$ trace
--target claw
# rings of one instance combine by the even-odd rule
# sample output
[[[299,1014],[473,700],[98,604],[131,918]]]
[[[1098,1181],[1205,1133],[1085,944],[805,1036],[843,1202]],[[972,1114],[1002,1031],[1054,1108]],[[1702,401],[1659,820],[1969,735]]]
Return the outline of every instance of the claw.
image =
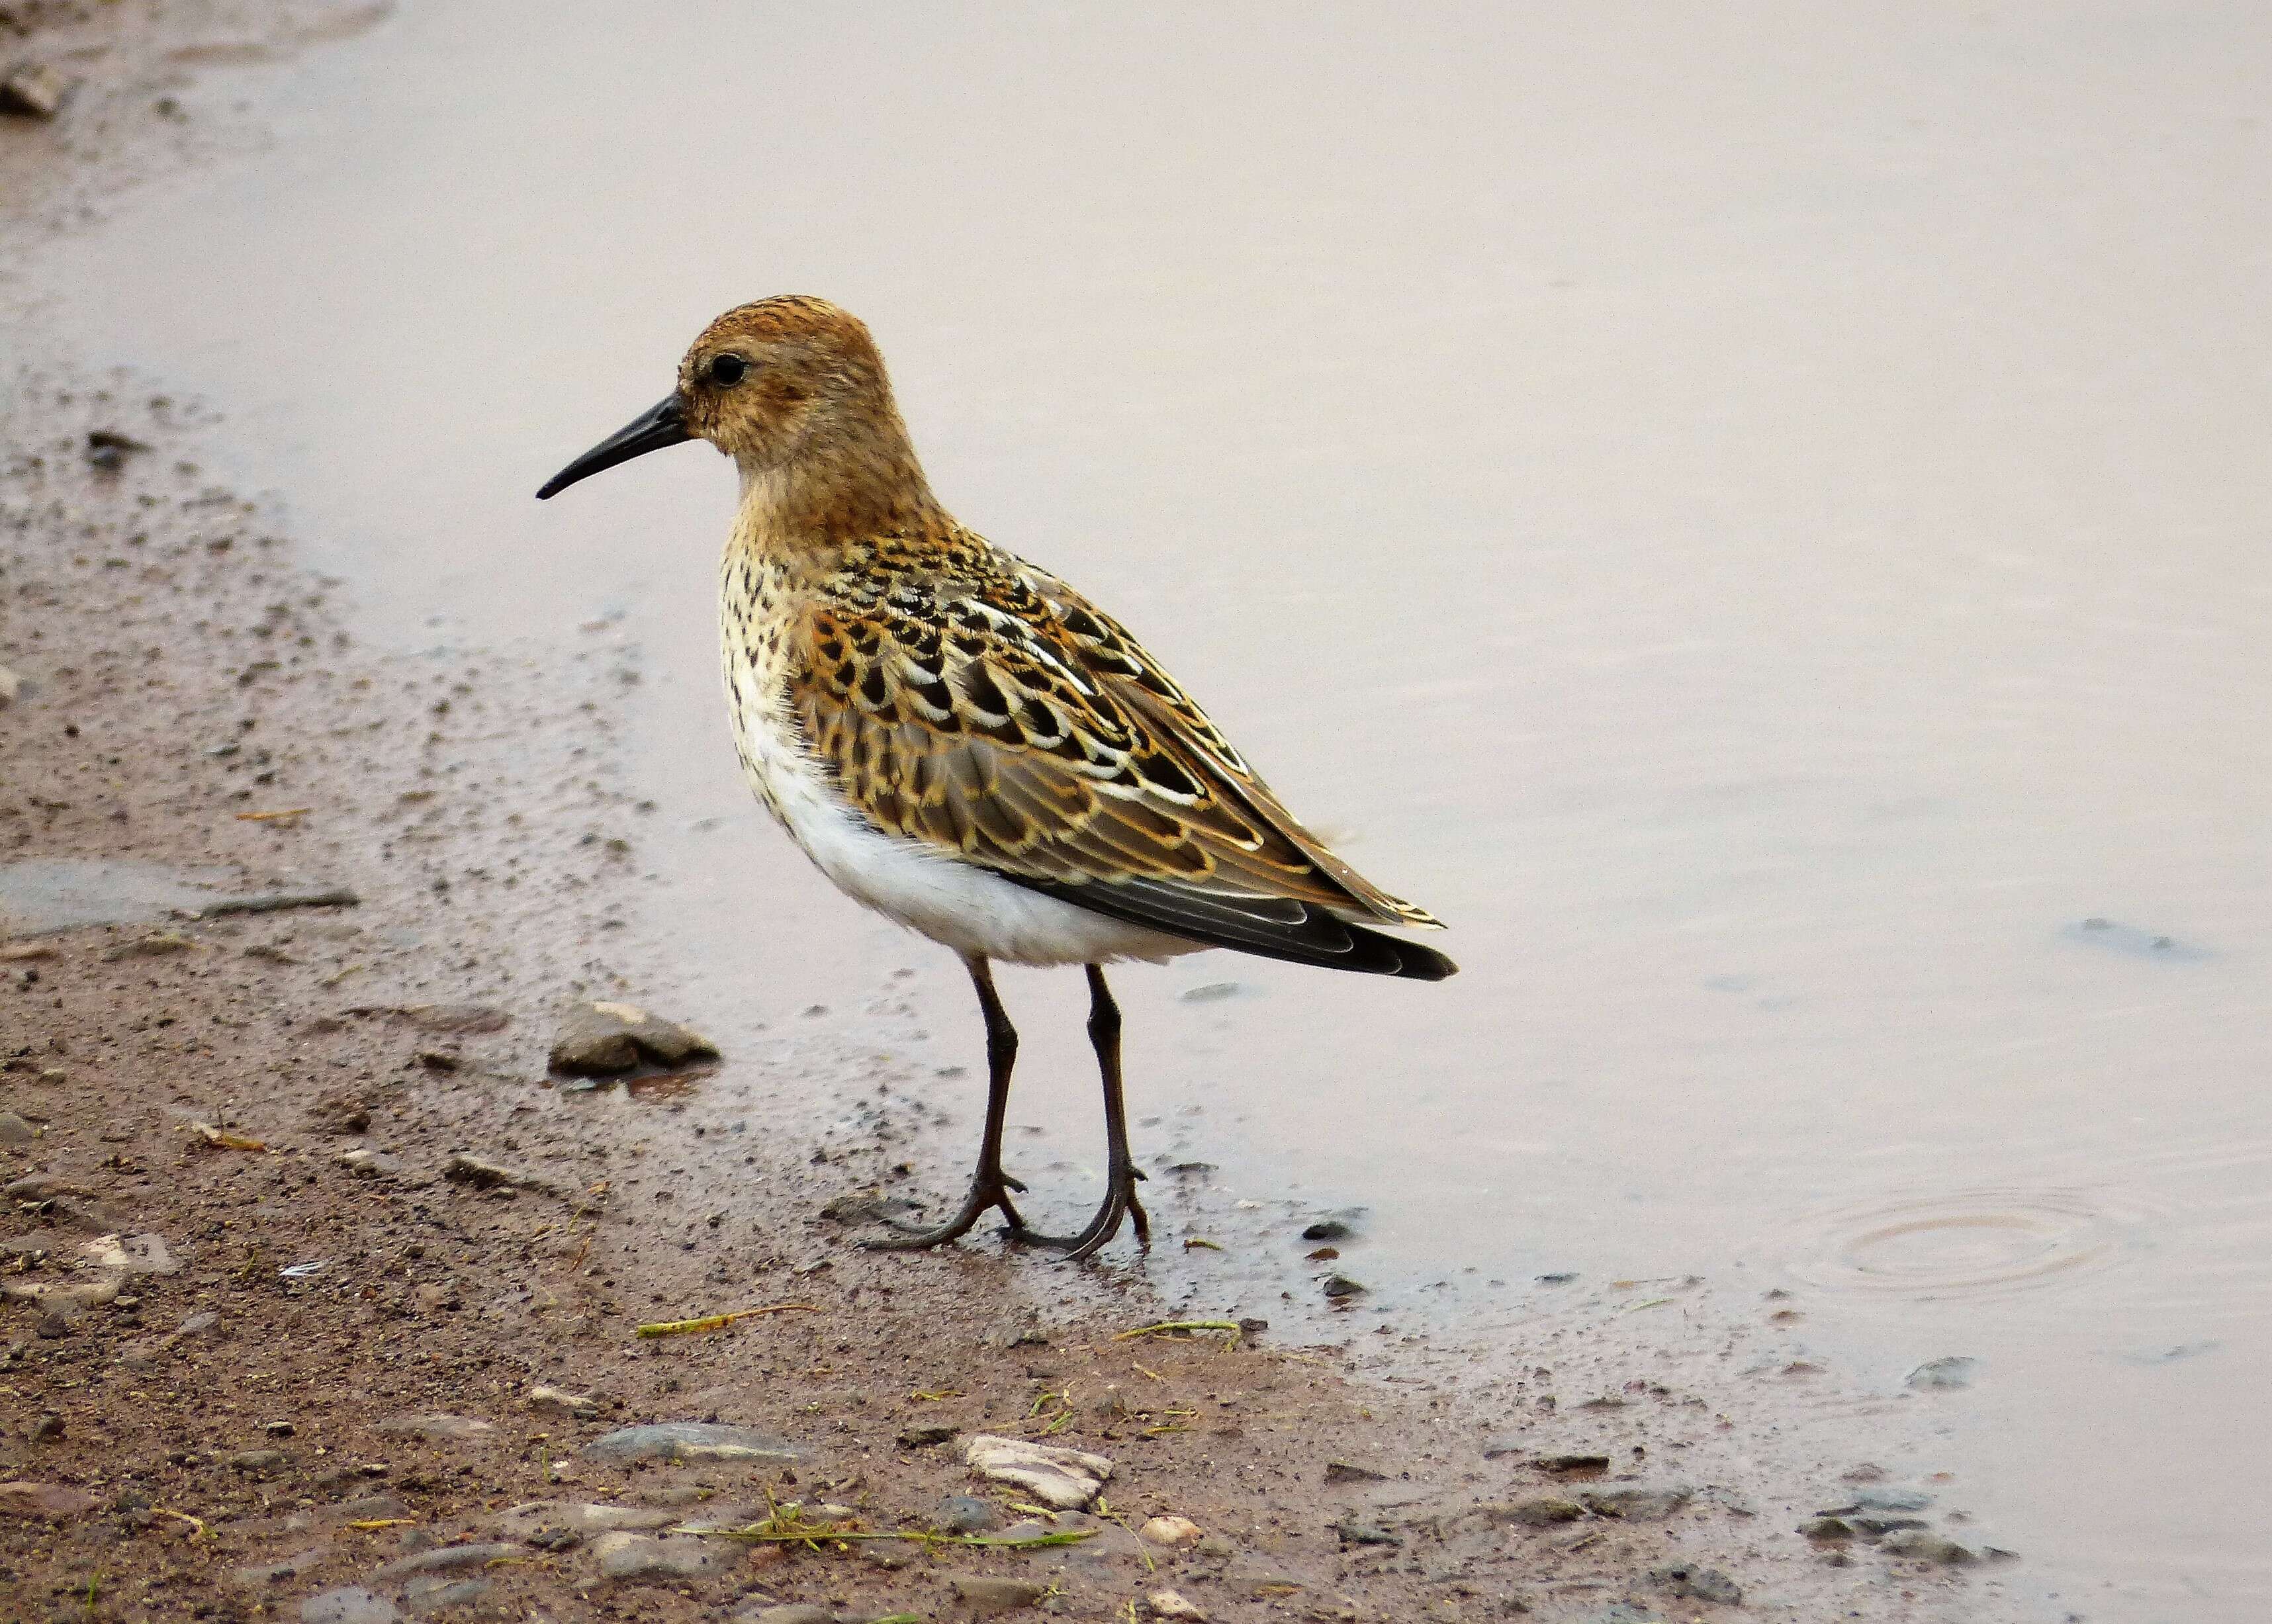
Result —
[[[901,1234],[864,1238],[858,1243],[863,1249],[881,1251],[923,1250],[956,1239],[966,1234],[990,1209],[1002,1211],[1013,1231],[1023,1230],[1023,1220],[1008,1197],[1010,1187],[1023,1191],[1023,1186],[1004,1175],[982,1175],[975,1180],[960,1211],[944,1224],[927,1228],[907,1224],[893,1218],[884,1221]]]

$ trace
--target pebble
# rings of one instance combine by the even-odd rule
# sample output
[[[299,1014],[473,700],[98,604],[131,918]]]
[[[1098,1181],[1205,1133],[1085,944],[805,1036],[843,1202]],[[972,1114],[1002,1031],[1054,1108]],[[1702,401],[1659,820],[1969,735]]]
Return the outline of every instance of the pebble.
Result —
[[[1342,1461],[1332,1461],[1327,1463],[1324,1474],[1324,1481],[1328,1484],[1386,1481],[1384,1473]]]
[[[523,1188],[546,1193],[552,1187],[548,1181],[534,1174],[476,1157],[464,1151],[452,1152],[445,1161],[442,1171],[445,1179],[480,1189]]]
[[[1049,1585],[1028,1580],[956,1575],[949,1579],[952,1589],[974,1617],[990,1617],[1033,1606],[1049,1591]]]
[[[774,1465],[801,1463],[805,1452],[777,1437],[739,1426],[701,1422],[671,1422],[619,1428],[586,1444],[580,1452],[587,1461],[615,1463],[649,1459],[677,1463],[700,1462]]]
[[[1113,1463],[1106,1457],[1071,1448],[1036,1444],[1027,1441],[981,1433],[966,1441],[965,1462],[975,1474],[1021,1487],[1049,1507],[1058,1509],[1079,1509],[1094,1501],[1113,1471]]]
[[[1648,1575],[1652,1582],[1673,1594],[1712,1603],[1730,1605],[1740,1605],[1742,1595],[1740,1588],[1722,1571],[1683,1563],[1657,1568]]]
[[[1850,1503],[1850,1508],[1867,1511],[1895,1513],[1913,1513],[1925,1510],[1932,1505],[1935,1496],[1928,1491],[1910,1488],[1887,1488],[1871,1487],[1859,1490],[1853,1495]]]
[[[1003,1524],[1000,1512],[991,1502],[975,1496],[952,1495],[942,1500],[932,1517],[932,1526],[961,1533],[976,1534],[998,1529]]]
[[[491,1422],[445,1413],[422,1413],[390,1418],[377,1424],[377,1432],[415,1436],[434,1441],[470,1442],[483,1441],[497,1430]]]
[[[524,1401],[527,1408],[534,1411],[561,1413],[578,1419],[593,1419],[600,1414],[602,1406],[595,1396],[578,1393],[553,1386],[537,1386],[528,1390]]]
[[[1365,1293],[1368,1288],[1347,1276],[1336,1273],[1329,1276],[1322,1283],[1323,1295],[1330,1300],[1342,1300]]]
[[[1334,1531],[1342,1543],[1353,1545],[1398,1546],[1403,1544],[1401,1537],[1377,1524],[1346,1520],[1335,1525]]]
[[[730,1559],[730,1553],[697,1538],[659,1537],[618,1530],[600,1534],[590,1545],[603,1575],[615,1580],[695,1577],[722,1568]]]
[[[28,62],[15,66],[0,81],[0,113],[45,120],[56,116],[72,86],[44,64]]]
[[[1332,1242],[1351,1238],[1354,1232],[1349,1225],[1341,1221],[1328,1219],[1311,1224],[1301,1231],[1301,1239],[1312,1242]]]
[[[500,1560],[527,1557],[528,1550],[519,1544],[491,1542],[439,1546],[402,1556],[382,1566],[372,1576],[376,1583],[391,1583],[419,1575],[484,1567]]]
[[[1490,1525],[1546,1526],[1577,1520],[1584,1515],[1584,1508],[1577,1501],[1558,1496],[1543,1495],[1511,1502],[1490,1502],[1476,1506],[1470,1515]]]
[[[510,1023],[506,1012],[491,1007],[466,1004],[437,1004],[406,1007],[398,1013],[419,1030],[436,1035],[463,1035],[490,1033],[503,1030]]]
[[[301,1624],[396,1624],[401,1616],[392,1604],[362,1586],[346,1586],[322,1592],[304,1599],[300,1607]]]
[[[60,1521],[88,1512],[98,1503],[94,1495],[68,1486],[26,1480],[0,1482],[0,1515],[35,1520]]]
[[[1536,1463],[1539,1469],[1553,1475],[1572,1476],[1606,1471],[1610,1463],[1607,1455],[1589,1454],[1561,1454],[1540,1456]]]
[[[1149,1543],[1172,1548],[1189,1548],[1197,1545],[1203,1537],[1203,1531],[1195,1523],[1180,1515],[1170,1514],[1154,1516],[1142,1524],[1139,1531],[1141,1538]]]
[[[1910,1372],[1904,1381],[1908,1388],[1919,1391],[1959,1390],[1970,1387],[1982,1361],[1965,1356],[1947,1356],[1924,1363]]]
[[[330,1553],[329,1545],[322,1545],[268,1563],[250,1565],[235,1569],[232,1575],[235,1583],[247,1588],[259,1589],[295,1577],[320,1564]]]
[[[666,1527],[683,1519],[679,1511],[673,1508],[624,1506],[604,1503],[549,1501],[520,1503],[511,1508],[498,1519],[500,1530],[515,1538],[542,1543],[545,1535],[569,1532],[579,1535],[621,1530],[648,1530]]]
[[[1200,1607],[1173,1590],[1162,1589],[1148,1592],[1145,1603],[1152,1616],[1164,1620],[1186,1621],[1186,1624],[1207,1624],[1207,1615]]]
[[[403,1589],[403,1601],[413,1613],[422,1617],[435,1615],[453,1607],[478,1603],[494,1588],[490,1580],[476,1578],[452,1580],[437,1575],[411,1580]]]
[[[1888,1533],[1880,1543],[1880,1548],[1890,1553],[1947,1566],[1967,1565],[1979,1560],[1979,1553],[1942,1535],[1927,1530],[1912,1528]]]
[[[399,1178],[404,1168],[399,1157],[374,1149],[358,1148],[341,1153],[334,1158],[336,1164],[359,1178]]]
[[[800,1603],[785,1605],[766,1605],[754,1611],[745,1611],[733,1614],[733,1624],[836,1624],[836,1615],[833,1609],[820,1604]]]
[[[1675,1486],[1606,1485],[1581,1492],[1581,1502],[1598,1515],[1620,1517],[1631,1521],[1655,1521],[1666,1517],[1693,1497],[1691,1488]]]
[[[950,1426],[927,1424],[905,1426],[898,1433],[897,1441],[903,1448],[930,1448],[951,1442],[957,1434],[957,1429]]]
[[[40,1137],[41,1130],[26,1119],[12,1111],[0,1109],[0,1143],[17,1144],[29,1143]]]
[[[718,1059],[719,1050],[709,1040],[680,1025],[656,1018],[638,1007],[620,1002],[602,1000],[572,1005],[564,1014],[549,1059],[552,1072],[572,1076],[611,1074],[632,1070],[644,1059],[666,1067],[678,1067],[695,1059]]]
[[[284,1451],[273,1448],[254,1448],[237,1452],[228,1456],[227,1463],[231,1469],[247,1475],[264,1478],[274,1476],[290,1464],[291,1456]]]

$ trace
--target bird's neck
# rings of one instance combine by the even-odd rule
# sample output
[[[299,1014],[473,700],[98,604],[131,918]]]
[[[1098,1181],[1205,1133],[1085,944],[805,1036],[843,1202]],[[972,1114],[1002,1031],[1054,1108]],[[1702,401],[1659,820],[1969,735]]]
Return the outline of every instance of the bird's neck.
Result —
[[[736,530],[744,543],[787,562],[818,562],[852,541],[916,528],[941,513],[904,430],[895,421],[859,436],[825,442],[782,460],[738,459],[742,497]]]

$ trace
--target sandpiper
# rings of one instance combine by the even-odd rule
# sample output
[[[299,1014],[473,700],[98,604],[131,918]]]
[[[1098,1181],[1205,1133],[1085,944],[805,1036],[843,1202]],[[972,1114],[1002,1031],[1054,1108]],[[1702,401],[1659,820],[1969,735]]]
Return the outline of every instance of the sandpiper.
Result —
[[[1371,927],[1440,927],[1437,919],[1366,881],[1295,819],[1204,712],[1119,624],[1065,583],[960,525],[930,493],[867,328],[846,311],[812,296],[778,296],[734,309],[712,322],[684,356],[673,393],[553,476],[539,498],[638,455],[700,438],[736,460],[740,506],[722,557],[720,600],[724,679],[740,760],[751,786],[789,834],[841,890],[962,955],[985,1020],[990,1089],[978,1164],[964,1204],[948,1221],[868,1243],[911,1249],[954,1239],[998,1209],[1012,1239],[1088,1257],[1132,1218],[1140,1243],[1149,1239],[1128,1144],[1119,1055],[1120,1017],[1102,967],[1223,947],[1299,963],[1431,981],[1454,973],[1448,958]],[[1028,1230],[1010,1197],[1025,1187],[1001,1166],[1005,1111],[1018,1039],[992,982],[993,962],[1085,969],[1092,1002],[1087,1028],[1101,1068],[1109,1148],[1106,1199],[1078,1234],[1051,1237]]]

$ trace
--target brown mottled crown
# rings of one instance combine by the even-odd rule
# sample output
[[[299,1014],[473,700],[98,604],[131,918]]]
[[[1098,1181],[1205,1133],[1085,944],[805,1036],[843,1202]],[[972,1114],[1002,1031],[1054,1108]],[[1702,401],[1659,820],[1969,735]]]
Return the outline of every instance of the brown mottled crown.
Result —
[[[863,323],[831,303],[808,296],[781,296],[740,306],[711,322],[681,362],[678,392],[687,429],[736,459],[747,489],[766,491],[769,514],[783,533],[825,540],[901,520],[931,509],[931,498],[895,404],[880,354]]]

